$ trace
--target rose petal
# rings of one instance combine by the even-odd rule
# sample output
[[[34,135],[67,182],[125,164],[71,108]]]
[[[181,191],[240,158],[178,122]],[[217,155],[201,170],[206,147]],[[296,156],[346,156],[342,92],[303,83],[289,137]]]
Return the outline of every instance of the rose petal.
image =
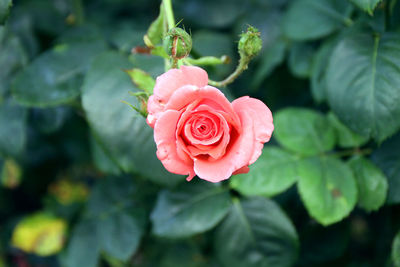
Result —
[[[183,131],[187,139],[193,144],[210,145],[219,141],[222,135],[222,131],[220,131],[220,126],[222,124],[220,116],[216,115],[211,112],[192,112],[191,118],[186,122]],[[199,123],[200,120],[202,125],[206,126],[210,130],[204,135],[198,132],[198,130],[192,128],[195,126],[196,122]]]
[[[192,85],[196,87],[205,87],[208,83],[208,76],[206,72],[202,69],[198,67],[190,66],[181,66],[181,69],[172,69],[161,75],[157,77],[155,86],[153,90],[153,94],[148,101],[147,110],[149,114],[147,118],[147,122],[153,129],[155,123],[160,115],[159,113],[163,111],[166,103],[167,103],[171,95],[179,88],[186,85]]]
[[[248,166],[245,166],[239,169],[232,173],[234,174],[231,175],[244,174],[245,174],[249,172],[250,170]]]
[[[255,136],[255,145],[253,154],[249,162],[250,165],[255,162],[261,154],[264,143],[269,141],[273,132],[274,128],[272,114],[268,107],[261,101],[257,99],[244,96],[233,101],[232,104],[233,107],[236,112],[244,112],[250,115],[242,118],[245,119],[250,119],[253,124]]]
[[[178,122],[180,116],[180,112],[172,110],[169,110],[162,113],[162,114],[155,124],[154,131],[154,138],[157,145],[157,156],[167,170],[172,173],[185,175],[189,175],[187,179],[192,179],[195,175],[193,168],[193,163],[189,164],[184,160],[178,156],[177,152],[176,137],[176,126]]]
[[[188,138],[192,145],[188,145],[185,150],[193,157],[200,155],[204,155],[208,154],[215,159],[218,159],[225,154],[226,148],[230,140],[230,128],[228,123],[225,118],[226,113],[220,111],[216,111],[209,106],[202,104],[197,107],[190,113],[188,108],[182,115],[180,121],[178,125],[191,116],[196,111],[205,111],[217,117],[220,124],[219,128],[219,132],[216,134],[214,139],[203,142],[195,142],[185,133],[186,138]],[[183,141],[180,137],[178,140],[182,140],[181,144],[184,145]],[[181,131],[178,127],[178,133],[179,135]],[[223,115],[220,114],[223,113]],[[232,119],[229,120],[232,121]],[[178,126],[179,127],[183,126]]]
[[[163,105],[159,104],[161,103],[157,101],[154,95],[151,95],[148,100],[147,109],[147,110],[149,114],[147,117],[147,122],[150,127],[154,128],[154,126],[158,118],[163,110]]]
[[[236,135],[231,133],[231,141],[224,156],[218,160],[212,161],[198,158],[194,160],[194,170],[199,178],[212,182],[219,182],[228,178],[237,170],[245,166],[247,166],[253,154],[254,144],[254,135],[252,119],[249,113],[239,111],[238,115],[242,124],[242,131],[240,134],[236,133]]]
[[[174,92],[171,96],[168,102],[165,107],[165,110],[171,109],[176,110],[180,110],[194,101],[201,99],[206,99],[215,103],[213,108],[218,107],[223,111],[227,113],[230,118],[232,118],[232,122],[231,124],[239,129],[240,127],[240,120],[237,115],[234,111],[232,106],[230,102],[226,98],[222,92],[216,88],[211,86],[207,86],[200,88],[193,86],[183,86]]]
[[[161,100],[161,102],[166,103],[174,92],[181,87],[187,85],[193,85],[197,87],[205,87],[208,83],[208,77],[207,72],[202,69],[198,67],[190,66],[181,66],[181,69],[172,69],[161,75],[156,79],[156,84],[153,91],[158,100]]]

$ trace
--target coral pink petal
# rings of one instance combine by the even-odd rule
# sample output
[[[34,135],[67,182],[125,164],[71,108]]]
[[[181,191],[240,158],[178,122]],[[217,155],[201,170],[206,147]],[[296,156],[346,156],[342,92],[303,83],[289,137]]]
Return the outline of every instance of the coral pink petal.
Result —
[[[232,175],[243,174],[245,174],[249,172],[250,170],[248,166],[245,166],[235,171]]]
[[[209,101],[213,101],[217,104],[214,104],[218,106],[231,117],[234,125],[240,125],[240,120],[237,115],[234,111],[232,105],[226,98],[222,92],[216,88],[211,86],[207,86],[200,88],[193,86],[183,86],[174,92],[171,96],[165,108],[166,109],[182,110],[186,106],[194,101],[201,99],[206,99]]]
[[[156,84],[153,91],[157,99],[163,103],[166,103],[174,92],[181,87],[187,85],[193,85],[197,87],[205,87],[208,83],[208,77],[207,72],[202,69],[198,67],[190,66],[183,66],[179,69],[172,69],[161,75],[156,79]]]
[[[264,143],[269,141],[273,132],[274,128],[272,114],[268,107],[261,101],[257,99],[246,96],[237,99],[231,103],[236,112],[243,112],[249,115],[243,118],[246,119],[250,119],[253,124],[254,130],[255,136],[254,134],[255,144],[254,151],[249,163],[250,164],[254,163],[258,158],[261,155]]]
[[[186,175],[190,175],[187,179],[195,177],[192,164],[189,164],[180,158],[177,153],[176,140],[176,126],[180,116],[180,112],[172,110],[163,112],[163,113],[160,117],[155,124],[154,131],[154,138],[157,145],[157,156],[167,170],[172,173]]]
[[[242,130],[241,134],[233,135],[231,134],[231,141],[224,156],[217,160],[209,160],[197,158],[194,162],[194,170],[199,178],[212,182],[219,182],[228,178],[237,170],[249,165],[249,161],[253,154],[254,144],[254,135],[252,119],[249,113],[243,112],[238,112],[242,126]]]
[[[155,123],[163,110],[163,106],[155,99],[154,95],[151,95],[148,100],[147,109],[147,110],[149,114],[147,117],[147,122],[150,127],[154,128]]]
[[[191,117],[186,123],[184,127],[184,133],[186,137],[192,144],[196,144],[209,145],[215,143],[219,140],[222,135],[220,128],[221,123],[220,121],[220,117],[210,112],[194,112]],[[204,132],[200,132],[202,128]]]

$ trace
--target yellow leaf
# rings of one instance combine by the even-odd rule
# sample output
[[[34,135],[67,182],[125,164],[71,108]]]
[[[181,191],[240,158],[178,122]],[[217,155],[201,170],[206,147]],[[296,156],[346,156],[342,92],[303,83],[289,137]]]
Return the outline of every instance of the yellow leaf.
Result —
[[[65,239],[65,235],[67,224],[65,220],[56,217],[48,213],[43,212],[39,212],[24,218],[18,223],[13,232],[12,239],[12,245],[26,252],[36,254],[40,256],[49,256],[58,253],[63,247]]]

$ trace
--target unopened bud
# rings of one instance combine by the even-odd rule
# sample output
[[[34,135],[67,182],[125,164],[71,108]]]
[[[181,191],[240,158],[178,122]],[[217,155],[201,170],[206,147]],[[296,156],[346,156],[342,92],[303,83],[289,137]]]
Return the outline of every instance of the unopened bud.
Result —
[[[255,27],[249,26],[246,32],[241,34],[241,37],[239,41],[238,47],[240,55],[243,57],[251,58],[257,55],[260,51],[262,47],[262,41],[260,37],[260,32]]]
[[[184,30],[176,27],[169,30],[165,38],[163,44],[166,51],[172,58],[176,59],[180,59],[185,57],[188,56],[191,50],[192,46],[192,40],[190,35]]]

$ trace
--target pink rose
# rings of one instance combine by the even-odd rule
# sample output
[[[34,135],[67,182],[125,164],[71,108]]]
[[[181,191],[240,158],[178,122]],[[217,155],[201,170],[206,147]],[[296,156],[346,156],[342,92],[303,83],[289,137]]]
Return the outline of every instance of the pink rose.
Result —
[[[198,67],[183,66],[179,69],[171,69],[157,78],[154,93],[149,99],[147,123],[154,129],[154,137],[157,147],[157,156],[167,170],[176,174],[188,175],[187,180],[190,181],[196,174],[199,178],[213,182],[218,182],[229,178],[232,174],[245,173],[249,171],[248,166],[256,161],[262,152],[263,144],[269,140],[274,129],[272,115],[268,107],[261,101],[247,96],[239,98],[230,103],[221,91],[214,87],[208,85],[208,75],[204,70]]]

